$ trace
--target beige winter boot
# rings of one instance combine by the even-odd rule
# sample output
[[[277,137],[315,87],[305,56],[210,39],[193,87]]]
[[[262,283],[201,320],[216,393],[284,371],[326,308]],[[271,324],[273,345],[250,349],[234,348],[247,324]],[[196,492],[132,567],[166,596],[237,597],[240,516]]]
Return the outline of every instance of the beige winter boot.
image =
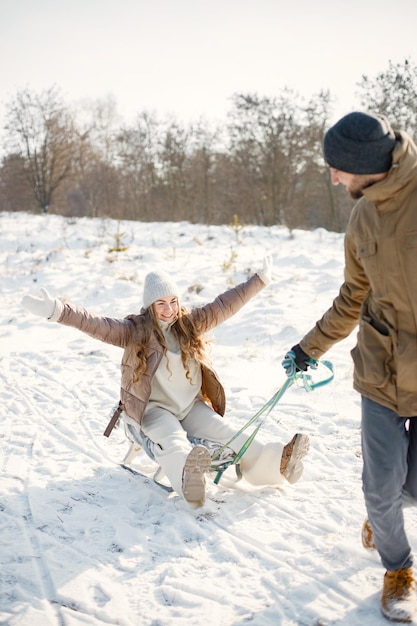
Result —
[[[211,456],[207,448],[202,445],[197,445],[191,450],[186,459],[183,470],[182,483],[182,490],[184,498],[193,508],[197,508],[203,506],[205,499],[205,490],[206,484],[205,477],[205,473],[210,470],[211,464]]]
[[[409,623],[413,622],[413,618],[417,616],[416,596],[415,581],[413,575],[412,568],[402,569],[394,571],[386,571],[384,578],[384,582],[381,601],[381,609],[384,616],[389,620],[393,622],[404,623]]]
[[[282,475],[286,478],[288,482],[292,484],[298,481],[302,474],[304,469],[301,460],[308,452],[309,448],[309,440],[308,435],[296,434],[288,444],[284,448],[282,454],[280,470]]]

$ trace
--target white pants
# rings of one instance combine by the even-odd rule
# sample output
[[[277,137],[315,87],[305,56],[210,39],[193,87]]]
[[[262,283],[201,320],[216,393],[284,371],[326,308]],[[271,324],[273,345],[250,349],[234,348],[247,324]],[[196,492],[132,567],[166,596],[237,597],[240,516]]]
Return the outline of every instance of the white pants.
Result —
[[[142,432],[155,443],[154,450],[155,459],[170,481],[172,487],[178,494],[182,495],[182,475],[184,463],[187,456],[192,448],[187,436],[207,439],[224,444],[228,443],[235,433],[226,421],[201,400],[197,400],[185,418],[181,421],[167,410],[157,407],[151,409],[145,414],[142,424]],[[245,479],[253,485],[274,485],[282,482],[280,467],[283,445],[279,443],[262,444],[255,439],[251,444],[240,461],[240,468]],[[248,430],[240,435],[229,444],[230,448],[238,452],[252,431]]]

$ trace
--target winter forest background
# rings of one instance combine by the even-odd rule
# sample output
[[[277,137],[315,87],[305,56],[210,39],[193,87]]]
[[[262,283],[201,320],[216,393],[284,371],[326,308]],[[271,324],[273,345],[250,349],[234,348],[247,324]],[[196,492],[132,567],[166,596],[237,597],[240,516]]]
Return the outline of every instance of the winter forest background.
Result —
[[[6,105],[5,119],[0,124],[3,129],[0,169],[0,211],[53,213],[68,217],[96,217],[140,221],[186,221],[203,224],[247,224],[307,229],[320,227],[343,233],[352,204],[342,189],[331,185],[321,150],[322,138],[332,116],[333,97],[329,91],[321,91],[306,101],[287,88],[273,96],[245,93],[231,95],[231,104],[226,120],[215,125],[202,118],[197,122],[186,124],[172,117],[161,118],[153,111],[138,111],[135,123],[127,124],[118,116],[116,101],[111,98],[74,104],[66,103],[58,86],[54,85],[39,93],[22,88]],[[401,63],[389,62],[387,70],[373,77],[363,75],[357,84],[356,109],[384,112],[395,127],[404,129],[417,136],[417,64],[408,59]]]

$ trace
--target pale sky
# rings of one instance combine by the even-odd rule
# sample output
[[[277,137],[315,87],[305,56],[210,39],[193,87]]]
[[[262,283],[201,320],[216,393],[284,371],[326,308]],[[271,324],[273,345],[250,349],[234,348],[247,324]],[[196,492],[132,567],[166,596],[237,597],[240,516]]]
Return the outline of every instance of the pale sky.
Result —
[[[356,107],[355,92],[363,74],[373,77],[388,68],[388,62],[403,62],[406,57],[417,63],[417,0],[0,0],[0,55],[1,61],[0,126],[4,113],[4,106],[19,90],[27,87],[36,91],[58,85],[66,103],[87,99],[114,97],[120,114],[125,121],[132,121],[136,113],[146,109],[162,116],[174,114],[184,123],[202,117],[222,121],[231,107],[230,97],[235,93],[256,93],[260,96],[275,97],[287,86],[307,99],[324,89],[329,89],[337,101],[336,118]]]

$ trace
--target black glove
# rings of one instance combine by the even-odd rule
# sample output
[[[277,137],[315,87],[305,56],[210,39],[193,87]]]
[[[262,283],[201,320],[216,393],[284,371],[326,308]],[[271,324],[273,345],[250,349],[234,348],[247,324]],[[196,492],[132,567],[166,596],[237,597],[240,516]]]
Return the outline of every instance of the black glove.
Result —
[[[290,352],[286,354],[282,364],[288,375],[292,364],[295,364],[296,371],[307,371],[310,364],[311,359],[302,349],[298,343],[291,348]],[[292,352],[294,356],[291,355]]]

